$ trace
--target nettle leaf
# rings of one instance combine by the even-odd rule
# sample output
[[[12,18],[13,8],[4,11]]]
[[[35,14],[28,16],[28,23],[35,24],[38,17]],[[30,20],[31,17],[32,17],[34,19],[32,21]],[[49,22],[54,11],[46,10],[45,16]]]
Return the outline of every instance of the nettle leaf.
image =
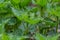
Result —
[[[12,10],[15,16],[20,20],[27,20],[28,16],[25,11],[25,14],[24,12],[20,12],[20,11],[13,8],[12,9]]]
[[[48,18],[45,18],[44,23],[45,21],[45,25],[49,25],[54,27],[56,24],[57,23],[52,20]]]
[[[27,12],[23,12],[22,13],[19,11],[13,8],[12,8],[12,11],[13,11],[14,15],[20,20],[23,20],[31,24],[35,24],[38,23],[39,21],[42,21],[43,19],[42,17],[35,17],[35,13],[30,13],[30,15],[28,15],[28,13],[27,13],[28,11]],[[30,17],[29,16],[30,16]]]
[[[60,35],[60,34],[58,34],[54,36],[48,36],[47,39],[50,40],[58,40],[58,39]]]
[[[0,13],[6,13],[10,10],[9,5],[9,0],[8,2],[4,2],[0,4]]]
[[[11,6],[13,14],[19,19],[21,18],[19,18],[20,14],[20,11],[16,9],[15,9],[12,7]]]
[[[50,13],[56,16],[60,17],[60,7],[55,8],[57,9],[52,8],[49,13]]]
[[[30,7],[30,11],[36,13],[38,9],[37,7],[32,7],[32,10]],[[29,9],[28,8],[28,10],[29,10]]]
[[[15,25],[17,21],[16,18],[11,18],[8,22],[7,24],[10,25]]]
[[[57,40],[59,38],[60,34],[55,35],[53,36],[49,36],[45,37],[44,35],[37,33],[35,37],[36,40]]]
[[[28,15],[27,12],[23,12],[20,17],[22,17],[22,20],[27,20],[28,19]]]
[[[0,6],[1,8],[6,6],[6,2],[2,3],[0,3]]]
[[[28,40],[29,37],[27,36],[22,36],[18,39],[21,40]]]
[[[35,24],[43,20],[44,19],[40,17],[38,18],[31,18],[28,20],[26,21],[31,24]]]
[[[32,0],[21,0],[23,1],[20,0],[20,6],[23,7],[28,5],[31,1]]]
[[[5,24],[11,19],[4,19],[0,20],[0,33],[3,33],[5,29],[4,28]]]
[[[47,5],[47,0],[35,0],[35,3],[38,5],[42,6],[42,7]]]
[[[19,37],[15,35],[13,35],[13,36],[11,35],[10,39],[13,40],[20,40],[18,39]],[[9,34],[9,36],[10,36],[10,35]]]
[[[20,0],[10,0],[17,4],[20,3]]]
[[[13,0],[10,0],[11,4],[10,6],[11,6],[17,9],[20,9],[19,5],[20,1],[17,1],[17,2]]]
[[[2,34],[2,40],[10,40],[9,36],[5,34]]]
[[[37,33],[36,34],[35,39],[38,40],[46,40],[46,37],[41,34]]]

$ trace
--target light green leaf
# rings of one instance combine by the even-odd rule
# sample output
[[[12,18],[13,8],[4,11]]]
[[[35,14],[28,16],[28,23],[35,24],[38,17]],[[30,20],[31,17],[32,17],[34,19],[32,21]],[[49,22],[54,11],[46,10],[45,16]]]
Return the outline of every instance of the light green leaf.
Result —
[[[46,40],[46,37],[38,33],[36,33],[36,37],[35,35],[36,40]]]
[[[46,38],[49,40],[57,40],[59,38],[60,34],[56,35],[52,36]]]

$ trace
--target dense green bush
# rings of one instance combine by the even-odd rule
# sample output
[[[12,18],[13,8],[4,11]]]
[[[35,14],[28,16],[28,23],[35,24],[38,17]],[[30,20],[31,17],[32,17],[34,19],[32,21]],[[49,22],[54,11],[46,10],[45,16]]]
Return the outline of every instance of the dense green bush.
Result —
[[[60,23],[60,0],[0,0],[0,40],[58,40],[58,38],[60,35],[58,32],[58,28]]]

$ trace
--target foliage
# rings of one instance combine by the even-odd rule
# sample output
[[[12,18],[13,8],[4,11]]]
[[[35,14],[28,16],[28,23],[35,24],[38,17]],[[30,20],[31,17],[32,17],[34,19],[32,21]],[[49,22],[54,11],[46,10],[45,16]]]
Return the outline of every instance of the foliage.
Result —
[[[57,40],[60,35],[59,33],[58,35],[58,27],[60,26],[58,26],[60,23],[60,0],[0,0],[0,40]]]

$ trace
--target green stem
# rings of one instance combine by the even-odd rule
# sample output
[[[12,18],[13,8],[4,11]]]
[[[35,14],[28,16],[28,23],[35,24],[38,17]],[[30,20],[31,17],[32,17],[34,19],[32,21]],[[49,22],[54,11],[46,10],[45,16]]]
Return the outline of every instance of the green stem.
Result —
[[[41,17],[44,17],[44,9],[45,8],[41,7]]]
[[[59,20],[57,16],[57,20],[56,23],[57,21],[56,30],[56,34],[58,32],[59,22]]]

